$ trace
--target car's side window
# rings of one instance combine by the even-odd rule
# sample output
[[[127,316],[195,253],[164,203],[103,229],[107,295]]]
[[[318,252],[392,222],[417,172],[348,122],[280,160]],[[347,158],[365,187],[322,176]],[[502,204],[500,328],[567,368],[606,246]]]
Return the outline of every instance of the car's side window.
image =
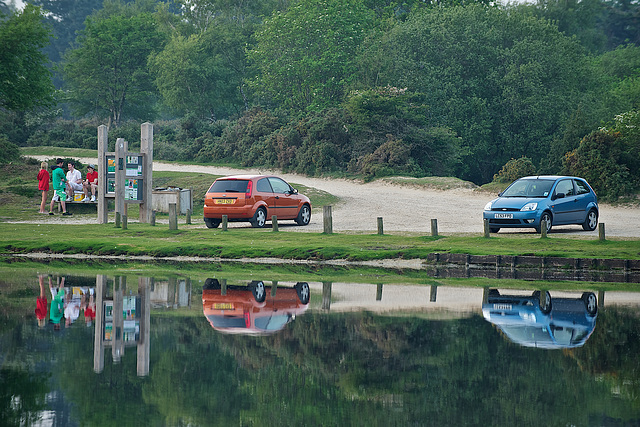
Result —
[[[574,195],[573,184],[572,180],[570,179],[566,179],[568,180],[564,180],[560,181],[556,187],[555,194],[563,193],[565,196],[570,196]]]
[[[278,178],[271,177],[269,180],[270,183],[274,193],[286,193],[290,191],[290,186],[284,181]]]
[[[265,192],[269,193],[273,192],[270,184],[268,179],[267,178],[263,178],[259,180],[258,180],[257,184],[256,189],[259,192]]]
[[[584,181],[578,180],[573,181],[575,182],[577,190],[577,195],[586,194],[590,193],[590,190],[587,184]]]

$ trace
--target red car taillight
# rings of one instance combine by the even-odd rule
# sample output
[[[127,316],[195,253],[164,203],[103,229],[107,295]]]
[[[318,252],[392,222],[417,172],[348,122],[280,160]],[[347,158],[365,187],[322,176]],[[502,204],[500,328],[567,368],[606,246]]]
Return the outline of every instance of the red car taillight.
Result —
[[[245,194],[245,198],[250,198],[252,194],[253,181],[248,181],[247,184],[247,186]]]
[[[244,313],[245,326],[248,328],[252,325],[251,324],[250,314],[248,311]]]

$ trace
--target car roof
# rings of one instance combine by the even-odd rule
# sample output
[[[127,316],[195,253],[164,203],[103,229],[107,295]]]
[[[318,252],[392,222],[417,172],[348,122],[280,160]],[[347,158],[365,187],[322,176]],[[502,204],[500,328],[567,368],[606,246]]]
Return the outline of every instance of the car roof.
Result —
[[[237,179],[248,180],[266,177],[272,177],[272,175],[255,175],[248,174],[244,175],[234,175],[222,177],[221,177],[216,180],[220,180]]]
[[[521,179],[532,179],[530,180],[537,179],[557,180],[560,179],[579,179],[583,180],[583,178],[576,177],[572,176],[549,175],[537,175],[535,176],[528,176],[520,178]]]

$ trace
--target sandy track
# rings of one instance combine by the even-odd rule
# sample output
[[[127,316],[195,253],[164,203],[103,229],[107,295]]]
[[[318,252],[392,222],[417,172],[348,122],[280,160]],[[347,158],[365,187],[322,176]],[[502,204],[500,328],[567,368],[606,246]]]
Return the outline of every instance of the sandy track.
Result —
[[[430,233],[430,220],[434,218],[438,220],[438,229],[440,233],[483,233],[482,211],[485,204],[493,196],[470,189],[439,190],[418,188],[381,182],[363,183],[357,181],[342,179],[311,178],[303,175],[285,174],[264,169],[242,170],[223,167],[173,164],[158,162],[154,162],[154,170],[202,173],[221,175],[255,173],[270,173],[280,176],[288,181],[323,190],[340,198],[341,202],[333,207],[333,232],[349,231],[356,232],[377,232],[377,217],[383,217],[384,232]],[[606,235],[620,237],[640,237],[640,209],[628,207],[617,207],[601,204],[599,222],[605,223]],[[315,205],[309,226],[303,227],[293,226],[291,221],[282,222],[279,228],[289,231],[300,231],[317,232],[323,230],[321,207]],[[597,232],[584,232],[580,226],[553,227],[552,233],[562,233],[568,235],[597,235]],[[501,233],[535,233],[530,229],[501,230]],[[231,223],[229,227],[249,227],[248,223]],[[84,163],[91,163],[97,160],[88,158],[79,160]],[[64,222],[72,222],[76,219],[65,217]],[[55,220],[64,220],[56,215]]]

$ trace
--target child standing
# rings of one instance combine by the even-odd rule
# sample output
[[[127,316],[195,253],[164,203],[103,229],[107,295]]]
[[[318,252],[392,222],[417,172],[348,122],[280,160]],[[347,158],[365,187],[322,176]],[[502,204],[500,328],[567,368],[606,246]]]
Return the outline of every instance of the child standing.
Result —
[[[41,168],[37,176],[38,182],[38,188],[41,192],[41,197],[42,195],[39,214],[47,214],[46,207],[47,196],[49,189],[50,174],[47,170],[48,164],[45,162],[41,162]]]

